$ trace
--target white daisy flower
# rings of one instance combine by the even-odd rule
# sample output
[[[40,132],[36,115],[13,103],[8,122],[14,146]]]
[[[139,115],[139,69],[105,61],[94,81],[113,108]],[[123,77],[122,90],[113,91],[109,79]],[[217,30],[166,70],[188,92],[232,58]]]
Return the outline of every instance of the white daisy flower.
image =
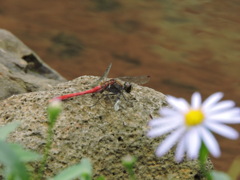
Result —
[[[203,102],[202,103],[201,96],[197,91],[192,96],[190,105],[184,98],[176,98],[172,96],[167,96],[167,100],[170,106],[174,108],[162,108],[160,111],[161,117],[154,119],[149,122],[150,129],[147,135],[152,138],[161,136],[165,134],[170,133],[166,139],[160,144],[156,151],[156,155],[160,157],[167,153],[175,144],[177,144],[175,158],[179,162],[183,159],[185,151],[188,158],[193,159],[198,158],[199,152],[202,142],[204,143],[210,153],[215,157],[219,157],[221,152],[217,141],[211,132],[213,132],[230,139],[236,139],[239,137],[239,133],[231,127],[225,125],[224,123],[233,124],[240,123],[240,108],[235,107],[235,102],[228,100],[226,100],[219,102],[223,96],[222,92],[214,93]]]

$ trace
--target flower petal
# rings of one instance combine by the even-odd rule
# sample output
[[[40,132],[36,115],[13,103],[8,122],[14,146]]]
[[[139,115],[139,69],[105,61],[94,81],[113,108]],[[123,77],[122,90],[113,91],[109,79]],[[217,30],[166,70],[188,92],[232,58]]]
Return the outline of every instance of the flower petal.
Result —
[[[194,109],[199,109],[201,105],[201,97],[200,93],[196,92],[192,95],[191,102],[191,107]]]
[[[176,116],[174,117],[158,118],[150,120],[148,125],[151,127],[158,126],[162,126],[174,123],[178,123],[178,122],[180,123],[181,121],[179,120],[183,119],[182,115],[180,118],[180,116]]]
[[[234,124],[239,124],[240,122],[240,117],[236,117],[228,118],[219,117],[219,119],[215,118],[206,120],[209,121],[219,123]]]
[[[182,161],[184,157],[185,145],[185,138],[182,137],[179,141],[179,142],[176,148],[175,159],[177,162],[181,162]]]
[[[172,96],[167,96],[167,100],[170,105],[175,109],[181,112],[185,112],[184,113],[189,109],[189,105],[187,101],[185,99],[181,98],[176,98]]]
[[[224,100],[226,101],[222,101],[216,104],[216,105],[209,109],[206,109],[206,113],[209,114],[221,112],[229,109],[234,107],[235,106],[235,102],[230,100]]]
[[[208,128],[212,131],[220,135],[230,139],[236,139],[240,136],[239,135],[238,131],[237,131],[231,127],[223,124],[209,122],[205,124],[207,128]]]
[[[150,130],[147,134],[147,136],[152,138],[160,136],[164,134],[168,133],[174,129],[175,129],[181,125],[182,124],[181,121],[175,121],[174,123],[170,123],[172,122],[164,124],[164,126],[159,126],[152,129],[150,129]]]
[[[210,108],[214,105],[223,97],[223,93],[222,92],[218,92],[216,93],[215,93],[210,96],[203,102],[202,107],[204,111]]]
[[[165,154],[170,150],[168,149],[171,149],[174,144],[176,144],[177,141],[181,136],[184,132],[185,131],[185,127],[182,127],[178,129],[170,134],[161,144],[157,149],[156,151],[156,155],[159,157],[164,155]]]
[[[187,147],[187,156],[191,159],[196,159],[198,157],[199,151],[201,144],[201,137],[199,135],[198,128],[193,128],[189,130],[186,135],[187,145],[186,143]]]
[[[203,127],[199,127],[199,132],[201,133],[201,137],[209,152],[215,157],[219,157],[221,153],[220,150],[219,145],[217,141],[210,131],[206,129]]]
[[[177,112],[179,114],[177,111],[171,108],[163,107],[165,108],[161,108],[159,111],[159,114],[163,116],[172,116],[176,114]]]
[[[233,108],[222,112],[215,113],[208,115],[209,116],[205,119],[209,119],[207,120],[211,121],[226,123],[231,124],[240,123],[240,109],[238,108]]]

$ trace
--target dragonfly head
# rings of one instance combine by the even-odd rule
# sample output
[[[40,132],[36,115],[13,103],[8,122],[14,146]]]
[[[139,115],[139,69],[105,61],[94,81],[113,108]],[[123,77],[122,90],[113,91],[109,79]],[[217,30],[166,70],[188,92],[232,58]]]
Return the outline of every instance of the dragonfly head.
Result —
[[[124,85],[124,90],[128,93],[130,93],[132,89],[132,85],[128,82],[125,82]]]

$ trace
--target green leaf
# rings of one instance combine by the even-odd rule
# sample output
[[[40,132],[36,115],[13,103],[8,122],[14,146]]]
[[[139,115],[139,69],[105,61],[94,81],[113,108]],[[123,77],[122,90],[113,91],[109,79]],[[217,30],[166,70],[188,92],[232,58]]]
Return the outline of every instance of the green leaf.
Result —
[[[51,179],[52,180],[70,180],[74,179],[78,177],[80,177],[81,180],[90,180],[92,175],[92,167],[89,159],[83,158],[80,163],[76,165],[72,166],[71,166],[67,168]]]
[[[41,157],[41,155],[40,155],[35,152],[29,150],[25,150],[24,148],[17,144],[9,144],[9,145],[16,155],[19,157],[20,161],[25,162],[29,162],[39,160]]]
[[[7,124],[4,126],[0,127],[0,140],[6,140],[7,136],[18,127],[20,123],[15,121],[16,122],[11,122]]]
[[[20,159],[14,151],[10,145],[2,141],[0,141],[0,163],[2,163],[4,165],[5,179],[17,179],[28,180],[29,178],[25,165],[20,161]]]
[[[105,180],[105,177],[103,176],[101,176],[96,179],[97,180]]]
[[[231,180],[230,176],[227,174],[223,172],[213,170],[212,172],[211,170],[211,176],[213,180]]]

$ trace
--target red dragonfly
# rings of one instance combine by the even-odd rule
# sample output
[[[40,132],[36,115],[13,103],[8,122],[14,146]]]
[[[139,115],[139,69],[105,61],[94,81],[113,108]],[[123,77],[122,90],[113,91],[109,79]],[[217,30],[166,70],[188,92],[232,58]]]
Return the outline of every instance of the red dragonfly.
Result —
[[[106,70],[103,76],[99,78],[99,80],[94,84],[99,84],[93,88],[91,89],[75,93],[68,94],[56,97],[50,100],[51,103],[54,100],[63,100],[68,99],[73,97],[82,95],[87,94],[100,92],[101,93],[104,91],[108,91],[112,93],[117,95],[118,93],[119,95],[123,94],[123,91],[130,93],[132,88],[132,85],[128,82],[133,82],[139,84],[143,84],[149,81],[150,76],[146,76],[128,77],[122,77],[116,78],[125,81],[124,85],[117,80],[115,79],[110,79],[110,80],[101,82],[104,78],[105,79],[107,76],[111,68],[111,64],[112,65],[111,63]]]

